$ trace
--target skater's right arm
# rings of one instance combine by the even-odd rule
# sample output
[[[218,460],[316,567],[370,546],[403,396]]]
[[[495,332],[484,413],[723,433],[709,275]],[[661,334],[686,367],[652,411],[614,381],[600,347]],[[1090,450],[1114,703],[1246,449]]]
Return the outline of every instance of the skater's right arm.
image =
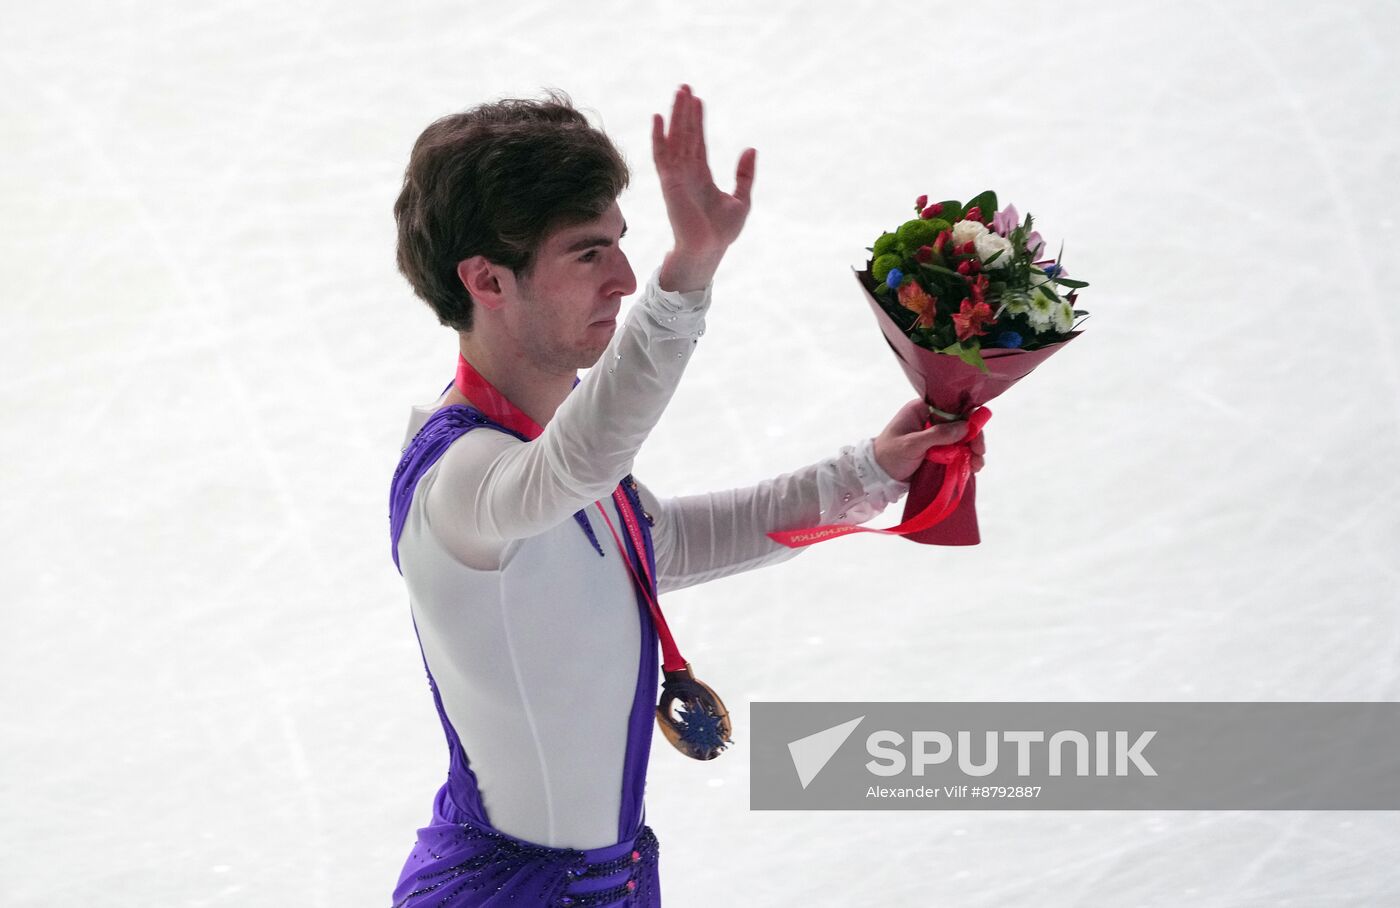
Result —
[[[733,195],[716,187],[707,164],[701,103],[684,84],[675,96],[669,133],[659,113],[653,117],[652,148],[675,244],[597,363],[560,406],[539,437],[527,443],[494,430],[475,430],[449,447],[436,468],[424,476],[427,522],[448,548],[473,567],[495,568],[507,541],[541,533],[610,492],[629,471],[638,450],[667,405],[703,328],[715,269],[747,220],[757,152],[749,147],[739,158]]]
[[[529,442],[490,428],[474,429],[448,447],[437,466],[422,478],[426,520],[437,538],[452,552],[472,567],[492,570],[507,541],[540,533],[608,494],[631,469],[637,452],[669,402],[702,332],[713,283],[686,293],[661,290],[658,267],[598,361],[560,405],[540,436]]]

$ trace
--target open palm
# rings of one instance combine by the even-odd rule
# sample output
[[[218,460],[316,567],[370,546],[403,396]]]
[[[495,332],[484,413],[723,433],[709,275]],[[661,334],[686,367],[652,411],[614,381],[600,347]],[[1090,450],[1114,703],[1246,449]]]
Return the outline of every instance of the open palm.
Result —
[[[703,128],[703,104],[684,83],[676,93],[672,111],[669,134],[664,131],[662,115],[654,113],[652,135],[653,153],[677,249],[698,252],[721,252],[738,238],[750,210],[750,192],[755,173],[756,149],[748,148],[741,154],[736,171],[736,184],[733,194],[725,193],[715,185],[708,164]]]

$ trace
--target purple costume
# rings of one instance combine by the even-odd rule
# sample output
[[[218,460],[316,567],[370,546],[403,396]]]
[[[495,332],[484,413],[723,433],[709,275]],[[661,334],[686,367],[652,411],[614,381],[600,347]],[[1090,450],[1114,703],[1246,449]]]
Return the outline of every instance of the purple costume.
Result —
[[[549,847],[515,838],[494,828],[486,813],[466,751],[448,717],[424,653],[424,665],[448,744],[449,762],[447,778],[435,797],[431,822],[417,831],[417,841],[404,866],[393,894],[393,908],[560,905],[586,908],[659,906],[658,842],[644,820],[643,796],[659,681],[659,642],[645,594],[635,589],[642,632],[637,684],[629,721],[622,797],[616,844],[587,850]],[[407,447],[394,474],[390,496],[391,551],[398,566],[398,543],[418,480],[464,433],[483,426],[521,437],[468,405],[449,405],[433,413]],[[650,578],[656,576],[655,557],[647,521],[640,521]],[[643,510],[635,490],[624,480],[622,487],[636,514]],[[638,556],[630,538],[622,537],[634,564]]]

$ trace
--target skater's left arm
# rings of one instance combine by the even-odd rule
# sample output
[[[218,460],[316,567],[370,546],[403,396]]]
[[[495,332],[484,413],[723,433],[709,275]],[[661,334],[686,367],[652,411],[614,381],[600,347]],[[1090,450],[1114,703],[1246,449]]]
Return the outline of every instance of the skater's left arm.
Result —
[[[638,480],[638,490],[645,509],[656,519],[652,531],[661,592],[673,590],[790,559],[806,549],[787,547],[771,540],[766,533],[829,524],[857,525],[872,519],[907,492],[910,479],[929,447],[960,441],[967,425],[960,422],[922,429],[923,401],[914,400],[902,408],[880,436],[842,447],[837,455],[751,486],[704,494],[660,498]],[[983,447],[980,437],[972,442],[974,470],[981,468]]]

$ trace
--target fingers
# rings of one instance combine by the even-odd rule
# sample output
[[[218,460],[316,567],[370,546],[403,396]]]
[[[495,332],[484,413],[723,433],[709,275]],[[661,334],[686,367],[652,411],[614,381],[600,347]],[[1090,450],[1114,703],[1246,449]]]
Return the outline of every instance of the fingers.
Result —
[[[682,84],[675,97],[672,116],[672,130],[669,138],[672,154],[682,158],[694,157],[697,153],[700,114],[698,109],[699,101],[693,94],[688,84]]]
[[[707,151],[703,127],[703,102],[695,96],[689,84],[682,84],[674,96],[669,128],[663,136],[660,115],[653,115],[653,152],[658,156],[667,151],[674,158],[683,158],[707,161]],[[753,166],[751,160],[745,169],[747,175],[744,179],[745,192],[752,181]]]
[[[927,444],[934,446],[955,444],[962,440],[966,433],[967,425],[965,421],[960,420],[955,422],[937,424],[923,430],[919,433]]]
[[[895,435],[905,435],[915,433],[924,429],[927,412],[924,408],[922,400],[917,398],[903,405],[891,419],[886,431]]]
[[[683,84],[677,92],[673,101],[673,107],[671,111],[669,142],[676,143],[684,127],[684,118],[685,102],[688,92],[688,86]]]
[[[954,421],[937,423],[922,429],[921,434],[926,438],[938,439],[934,444],[953,444],[964,440],[967,433],[968,425],[965,419],[959,419]],[[922,427],[925,414],[922,401],[915,400],[900,411],[899,417],[904,417],[907,411],[909,415],[918,421],[915,425]],[[981,455],[985,454],[986,446],[984,433],[980,432],[967,443],[972,454]]]
[[[653,114],[652,131],[653,156],[658,163],[669,163],[682,159],[693,159],[707,166],[708,154],[703,122],[703,103],[693,92],[688,84],[682,84],[674,96],[669,133],[660,114]],[[751,204],[751,192],[756,170],[756,149],[748,148],[741,153],[736,168],[734,198],[746,204]]]
[[[751,190],[756,169],[756,149],[748,148],[741,154],[736,171],[736,185],[733,196],[747,205],[751,202]]]
[[[703,126],[703,103],[699,98],[692,95],[691,141],[694,147],[694,153],[701,162],[707,162],[708,159]]]
[[[688,94],[688,86],[684,85],[675,94],[668,128],[661,114],[653,114],[652,133],[652,143],[654,159],[658,165],[671,163],[678,156],[683,146],[681,141],[687,130],[686,101]]]

